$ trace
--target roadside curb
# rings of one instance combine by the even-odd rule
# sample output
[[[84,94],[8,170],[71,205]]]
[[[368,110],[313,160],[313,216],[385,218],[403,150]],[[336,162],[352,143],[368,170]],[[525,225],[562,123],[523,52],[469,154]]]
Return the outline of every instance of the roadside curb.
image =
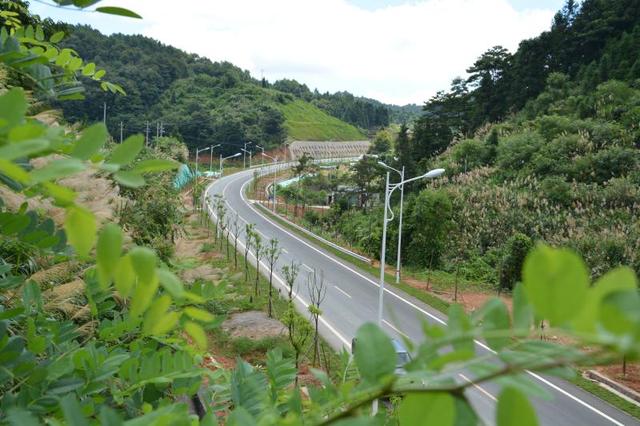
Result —
[[[613,380],[594,370],[587,370],[584,374],[585,378],[595,381],[602,385],[609,388],[615,392],[621,394],[635,404],[640,406],[640,393],[620,383]]]

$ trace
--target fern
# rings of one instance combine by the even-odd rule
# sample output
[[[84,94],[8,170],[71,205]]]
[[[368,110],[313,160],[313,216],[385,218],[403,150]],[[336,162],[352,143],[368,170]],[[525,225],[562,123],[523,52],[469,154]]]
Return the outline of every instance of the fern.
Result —
[[[266,365],[266,372],[269,382],[272,402],[277,402],[279,398],[280,393],[288,387],[294,381],[297,374],[297,371],[292,360],[290,359],[283,358],[281,349],[270,350],[267,354]]]

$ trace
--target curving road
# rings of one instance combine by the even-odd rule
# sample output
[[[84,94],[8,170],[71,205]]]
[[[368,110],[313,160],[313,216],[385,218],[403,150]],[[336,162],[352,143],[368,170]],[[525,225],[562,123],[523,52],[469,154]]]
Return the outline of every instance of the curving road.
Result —
[[[216,180],[206,190],[207,196],[222,195],[226,201],[229,215],[238,214],[243,223],[253,223],[263,239],[277,238],[283,250],[274,272],[274,283],[284,292],[286,288],[280,272],[282,266],[295,261],[302,264],[296,285],[296,302],[301,312],[305,312],[309,301],[305,278],[314,268],[323,271],[327,290],[326,297],[322,305],[321,332],[326,341],[337,349],[350,347],[350,341],[361,324],[377,320],[377,301],[379,289],[376,278],[289,231],[262,214],[257,206],[245,197],[244,190],[253,177],[253,170],[248,170]],[[636,419],[592,395],[560,379],[529,373],[531,379],[550,395],[551,399],[533,399],[534,404],[541,424],[559,426],[596,425],[640,425]],[[444,323],[447,317],[416,299],[393,288],[386,288],[385,298],[384,327],[389,334],[398,338],[403,335],[418,343],[424,339],[421,325],[423,321]],[[498,384],[489,383],[469,388],[467,395],[485,424],[495,424],[495,402],[500,390]],[[478,353],[486,353],[490,349],[478,342]],[[244,249],[244,231],[240,236],[238,245]],[[262,261],[263,273],[268,271],[267,265]],[[467,380],[465,375],[460,375],[460,380]],[[210,209],[211,216],[215,219],[215,213]]]

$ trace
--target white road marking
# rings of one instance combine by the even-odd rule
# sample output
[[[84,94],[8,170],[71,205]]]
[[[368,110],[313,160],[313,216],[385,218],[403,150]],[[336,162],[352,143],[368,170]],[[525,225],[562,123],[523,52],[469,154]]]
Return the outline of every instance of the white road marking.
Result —
[[[285,249],[283,248],[281,249],[283,253],[288,254],[289,252]]]
[[[305,268],[311,272],[312,272],[315,270],[304,263],[300,264]]]
[[[458,373],[458,375],[466,381],[472,384],[472,386],[478,390],[483,394],[495,402],[497,402],[497,398],[480,386],[476,384],[470,379],[463,374],[462,373]]]
[[[334,285],[334,289],[335,287],[336,289],[347,297],[351,299],[352,297],[346,292],[336,285]]]
[[[373,285],[379,288],[379,284],[320,250],[319,250],[274,222],[262,214],[252,205],[248,203],[243,190],[250,181],[250,179],[241,186],[240,191],[241,199],[256,213],[269,223],[291,237],[337,264],[348,270]],[[624,425],[601,411],[537,374],[527,370],[528,374],[562,394],[618,426],[624,426]],[[384,291],[439,323],[446,326],[446,322],[385,287]],[[351,344],[334,329],[328,326],[349,348]],[[479,346],[492,353],[497,353],[481,342],[476,340],[474,342]],[[242,175],[237,179],[227,182],[223,191],[223,196],[229,184],[244,177]],[[206,189],[207,193],[211,187],[216,183],[214,182]],[[280,279],[278,280],[286,287],[283,281]],[[208,207],[211,213],[212,208]],[[231,210],[237,213],[232,207]],[[303,264],[307,268],[312,269],[307,266]]]
[[[409,336],[403,332],[387,321],[388,320],[383,319],[382,322],[395,331],[400,334],[406,337],[407,338],[409,338]]]

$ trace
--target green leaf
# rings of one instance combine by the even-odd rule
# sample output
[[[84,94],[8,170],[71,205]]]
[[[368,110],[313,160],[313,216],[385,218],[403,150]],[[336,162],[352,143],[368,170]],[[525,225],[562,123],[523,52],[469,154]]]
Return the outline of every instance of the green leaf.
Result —
[[[28,183],[31,177],[25,170],[12,162],[4,159],[5,158],[0,158],[0,173],[17,182],[22,183]]]
[[[507,387],[499,395],[497,406],[497,426],[537,426],[538,424],[536,412],[525,396],[519,391],[513,388]]]
[[[163,288],[171,294],[171,296],[177,299],[182,299],[185,295],[185,291],[183,286],[179,278],[174,274],[170,271],[165,269],[158,269],[156,272]]]
[[[152,303],[150,307],[145,314],[144,319],[143,330],[145,334],[153,334],[153,331],[158,322],[165,316],[169,307],[171,303],[171,299],[168,295],[163,295],[158,298]]]
[[[567,249],[556,249],[540,244],[527,256],[523,269],[523,283],[525,292],[535,311],[538,315],[549,320],[554,325],[564,324],[574,318],[582,308],[586,298],[589,284],[589,276],[587,268],[579,256]]]
[[[87,420],[82,413],[81,407],[74,394],[70,394],[61,399],[60,403],[66,422],[71,426],[90,426]]]
[[[201,326],[196,323],[189,321],[187,321],[184,326],[185,331],[186,331],[196,344],[196,346],[202,350],[206,350],[207,346],[207,340],[206,335],[204,330]]]
[[[88,255],[94,244],[96,239],[97,226],[95,217],[90,211],[78,206],[67,207],[64,228],[69,242],[77,252],[79,256],[84,257]]]
[[[598,279],[594,285],[589,290],[583,307],[579,314],[575,319],[573,323],[577,330],[589,333],[595,332],[598,319],[600,316],[600,307],[603,300],[609,295],[619,291],[635,291],[638,287],[636,275],[632,269],[628,267],[619,267],[608,272]]]
[[[71,155],[82,160],[88,160],[101,149],[108,137],[108,132],[106,126],[102,123],[97,123],[84,130],[80,138],[75,143]]]
[[[107,289],[116,270],[120,258],[123,239],[122,230],[116,225],[111,223],[103,227],[98,238],[96,252],[98,272],[98,276],[100,284],[103,289]]]
[[[108,6],[102,6],[104,7],[99,7],[95,9],[98,12],[102,13],[115,15],[127,17],[139,19],[142,19],[142,17],[136,13],[125,8]]]
[[[120,426],[124,423],[117,411],[105,405],[101,407],[100,412],[99,420],[101,426]]]
[[[356,335],[356,346],[354,352],[354,357],[359,371],[362,377],[367,381],[375,383],[379,381],[384,377],[394,373],[396,365],[396,353],[390,338],[376,325],[368,322],[359,328]]]
[[[531,328],[533,321],[533,312],[530,304],[529,303],[524,289],[522,283],[517,283],[513,291],[513,324],[514,328],[523,332],[528,332]]]
[[[49,146],[49,141],[42,139],[32,139],[16,143],[11,143],[0,147],[0,157],[6,160],[14,160],[23,157],[27,157],[33,154],[46,150]]]
[[[176,169],[180,164],[172,160],[154,159],[148,159],[137,163],[133,169],[134,172],[142,174],[142,173],[157,172],[172,170]]]
[[[198,308],[192,307],[185,307],[183,311],[188,316],[195,320],[206,322],[210,322],[214,321],[215,317],[214,315],[204,310]]]
[[[54,200],[57,205],[64,207],[69,206],[67,205],[72,204],[77,197],[77,193],[70,189],[64,186],[49,182],[45,182],[43,185],[47,192]]]
[[[39,169],[34,170],[30,173],[32,180],[36,183],[55,180],[62,178],[67,177],[85,170],[85,165],[79,159],[71,158],[61,159],[52,161],[43,167]]]
[[[407,395],[402,401],[398,409],[398,414],[399,424],[403,426],[419,426],[426,425],[453,426],[455,417],[455,401],[451,394],[443,392],[432,392],[434,393],[411,394]]]
[[[95,72],[96,67],[95,63],[89,63],[85,65],[82,70],[82,74],[85,76],[90,76],[94,74]]]
[[[144,144],[144,137],[141,135],[133,135],[124,140],[122,144],[117,145],[113,151],[109,160],[109,163],[121,165],[126,165],[132,162],[137,156],[142,149]]]
[[[226,420],[226,426],[253,426],[257,425],[257,423],[253,416],[243,407],[236,407],[231,413]]]
[[[41,425],[38,419],[30,412],[20,407],[12,407],[7,410],[7,416],[10,426],[37,426]]]
[[[144,313],[151,303],[159,285],[158,279],[155,268],[157,259],[155,253],[149,249],[141,247],[136,247],[129,253],[135,271],[138,278],[138,282],[135,288],[131,301],[131,314],[134,318]]]
[[[624,290],[608,294],[603,300],[600,307],[599,323],[609,332],[617,336],[629,335],[628,342],[632,342],[639,333],[640,327],[640,296],[636,290]],[[625,342],[625,346],[630,344]]]
[[[474,410],[465,396],[454,396],[455,406],[455,426],[461,426],[476,425],[483,424],[479,420]]]
[[[181,315],[179,312],[173,311],[167,313],[160,318],[154,325],[151,330],[151,334],[161,336],[173,330],[177,325]]]
[[[510,343],[510,322],[508,309],[500,299],[492,298],[485,305],[482,309],[484,313],[482,325],[483,331],[483,336],[489,346],[495,350],[499,350],[506,346]]]
[[[25,95],[22,88],[14,88],[0,96],[0,130],[7,127],[12,127],[23,121],[27,110],[27,104]]]
[[[135,273],[130,255],[126,255],[121,257],[118,262],[114,272],[114,284],[119,293],[124,297],[128,297],[135,283]]]
[[[145,178],[135,172],[127,171],[120,171],[115,173],[113,177],[119,183],[125,186],[133,188],[138,188],[144,186],[146,183]]]
[[[460,339],[456,340],[453,344],[454,349],[465,351],[474,351],[474,345],[473,338],[470,333],[473,327],[471,322],[461,305],[454,304],[450,306],[448,313],[448,319],[447,326],[449,333],[452,337],[467,334],[469,334],[469,338]]]
[[[64,38],[65,34],[63,31],[59,31],[55,33],[50,37],[49,41],[54,44],[59,43]]]

